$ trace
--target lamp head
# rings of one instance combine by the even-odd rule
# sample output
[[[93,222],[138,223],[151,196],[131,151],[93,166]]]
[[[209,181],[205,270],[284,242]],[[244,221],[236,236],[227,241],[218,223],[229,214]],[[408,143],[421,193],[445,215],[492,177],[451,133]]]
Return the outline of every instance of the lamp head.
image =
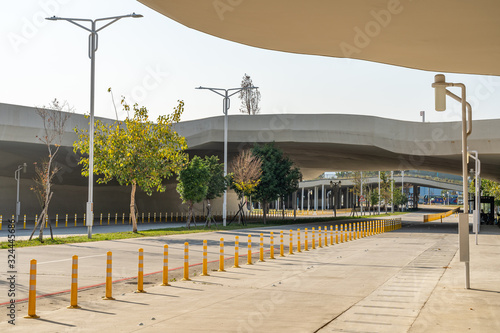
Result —
[[[23,173],[26,173],[27,171],[27,163],[25,163],[27,162],[23,163]]]
[[[45,18],[46,20],[50,20],[55,21],[59,19],[58,17],[54,16]]]
[[[133,18],[142,18],[143,16],[144,15],[138,14],[137,15],[134,11],[130,16]]]
[[[435,88],[435,110],[438,111],[445,111],[446,109],[446,90],[447,84],[445,81],[445,76],[442,74],[438,74],[436,75],[435,76],[435,81],[432,85],[433,88]]]

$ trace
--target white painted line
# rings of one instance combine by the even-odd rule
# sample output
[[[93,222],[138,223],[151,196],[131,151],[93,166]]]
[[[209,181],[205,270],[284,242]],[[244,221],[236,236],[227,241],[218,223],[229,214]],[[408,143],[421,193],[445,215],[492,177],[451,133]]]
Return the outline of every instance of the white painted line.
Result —
[[[69,259],[64,259],[51,261],[43,262],[38,262],[38,265],[42,264],[53,263],[59,262],[68,261],[72,260],[72,258],[67,258]],[[106,256],[106,254],[100,254],[102,255],[97,255],[89,256],[79,257],[79,259],[82,259],[95,257]]]

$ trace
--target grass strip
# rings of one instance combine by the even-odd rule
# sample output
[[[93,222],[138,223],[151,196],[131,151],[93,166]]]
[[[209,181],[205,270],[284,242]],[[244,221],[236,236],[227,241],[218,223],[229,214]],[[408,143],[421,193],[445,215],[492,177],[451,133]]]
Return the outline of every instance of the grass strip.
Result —
[[[103,241],[124,239],[161,236],[198,233],[220,231],[244,229],[257,228],[298,224],[337,221],[359,219],[366,219],[368,220],[383,217],[406,214],[406,212],[395,212],[386,214],[358,217],[347,216],[331,217],[316,217],[278,220],[272,219],[265,224],[261,222],[250,222],[246,225],[240,225],[234,222],[230,225],[224,227],[220,224],[207,228],[203,226],[192,227],[189,229],[185,227],[144,230],[135,233],[131,231],[127,232],[116,232],[97,234],[93,234],[90,240],[87,235],[78,236],[56,237],[53,239],[45,238],[42,244],[38,238],[33,238],[31,241],[27,240],[15,240],[15,248],[24,247],[54,245],[73,243],[81,243]],[[0,249],[5,249],[10,248],[10,242],[0,242]]]

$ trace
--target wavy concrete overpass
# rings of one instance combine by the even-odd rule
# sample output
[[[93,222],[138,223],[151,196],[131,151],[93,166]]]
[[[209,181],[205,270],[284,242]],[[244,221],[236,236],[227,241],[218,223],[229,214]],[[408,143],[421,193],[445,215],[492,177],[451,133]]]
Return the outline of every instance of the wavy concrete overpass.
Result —
[[[460,122],[427,123],[400,121],[369,116],[334,114],[284,114],[279,115],[259,115],[255,116],[235,115],[229,117],[229,155],[235,155],[242,148],[249,147],[256,142],[260,143],[274,141],[288,154],[303,171],[305,180],[314,178],[325,171],[346,170],[404,170],[413,169],[428,170],[461,174],[460,153]],[[13,174],[18,164],[40,161],[46,154],[45,147],[40,144],[36,136],[42,133],[42,123],[34,108],[0,103],[0,183],[2,187],[0,201],[10,200],[15,189]],[[479,151],[483,177],[500,181],[500,119],[474,121],[472,135],[469,140],[469,148]],[[216,154],[222,157],[223,141],[223,116],[178,123],[176,129],[187,138],[190,154]],[[73,114],[68,123],[61,151],[57,160],[62,169],[56,182],[75,193],[75,200],[86,201],[85,197],[87,180],[81,177],[71,146],[76,137],[72,129],[76,127],[86,128],[89,121],[79,114]],[[109,190],[127,196],[127,189],[115,187],[109,186],[96,188],[96,196],[113,205],[127,205],[127,198],[121,200],[119,195],[110,199]],[[30,180],[34,175],[32,170],[22,177]]]

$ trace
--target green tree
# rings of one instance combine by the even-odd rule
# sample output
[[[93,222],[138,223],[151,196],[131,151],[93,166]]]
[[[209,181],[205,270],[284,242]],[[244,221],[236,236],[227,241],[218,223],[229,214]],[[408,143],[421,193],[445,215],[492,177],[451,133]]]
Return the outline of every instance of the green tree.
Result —
[[[395,190],[393,200],[394,200],[394,204],[398,210],[400,205],[401,206],[402,206],[407,204],[409,199],[408,198],[406,194],[399,190]]]
[[[203,162],[207,168],[209,173],[210,177],[208,181],[207,190],[205,198],[207,202],[207,213],[206,226],[210,227],[213,219],[212,215],[211,200],[221,196],[224,192],[228,185],[228,177],[224,177],[224,167],[223,163],[219,163],[219,160],[217,156],[206,156]]]
[[[378,188],[376,189],[372,187],[373,188],[370,188],[368,197],[372,210],[375,205],[378,205],[379,201]]]
[[[362,192],[366,195],[366,186],[364,180],[366,178],[362,171],[353,171],[348,173],[348,176],[352,179],[353,183],[353,187],[351,191],[354,195],[354,197],[360,197]],[[352,212],[350,212],[354,215],[356,214],[356,210],[357,202],[353,207]],[[362,201],[359,206],[363,205]]]
[[[380,176],[381,182],[380,181],[381,192],[381,199],[383,200],[385,209],[385,213],[387,213],[387,207],[389,203],[391,203],[392,194],[391,187],[390,173],[385,171],[380,172]]]
[[[172,125],[178,122],[184,110],[184,103],[180,100],[171,115],[158,117],[155,123],[148,118],[148,110],[144,107],[133,106],[134,115],[123,122],[115,122],[111,124],[105,124],[98,120],[95,122],[94,145],[94,174],[101,176],[97,179],[97,183],[106,183],[113,179],[117,180],[120,185],[131,185],[130,215],[132,220],[133,232],[137,232],[137,212],[135,198],[137,187],[141,188],[147,195],[152,195],[152,191],[165,192],[164,180],[179,172],[187,162],[188,156],[184,151],[187,147],[185,139],[174,130]],[[79,139],[73,143],[75,152],[84,155],[88,154],[89,144],[89,130],[75,129]],[[87,177],[89,160],[87,156],[81,156],[79,164],[83,166],[82,174]],[[123,108],[128,112],[131,108],[122,100]]]
[[[187,203],[189,207],[188,215],[186,225],[189,229],[193,210],[193,205],[202,201],[206,198],[208,190],[208,186],[210,179],[210,170],[199,156],[194,156],[190,162],[186,166],[186,167],[179,172],[178,178],[177,192],[179,193],[183,203]]]
[[[267,207],[269,202],[276,200],[281,197],[283,203],[284,197],[289,194],[298,189],[298,183],[301,177],[300,170],[292,165],[293,163],[288,156],[284,155],[282,150],[274,146],[274,142],[263,145],[255,145],[252,150],[253,154],[259,157],[262,162],[262,174],[260,182],[256,188],[255,198],[262,202],[264,219],[264,223],[266,223]]]

